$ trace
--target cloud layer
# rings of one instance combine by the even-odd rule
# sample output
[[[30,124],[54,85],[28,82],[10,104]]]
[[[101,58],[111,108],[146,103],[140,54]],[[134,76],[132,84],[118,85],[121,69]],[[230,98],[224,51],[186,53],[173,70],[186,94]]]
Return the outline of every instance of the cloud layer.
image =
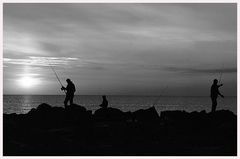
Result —
[[[188,68],[172,67],[166,67],[165,70],[173,72],[186,73],[198,73],[202,74],[215,73],[237,73],[237,69],[235,68],[224,68],[220,69],[222,68],[218,69],[208,69],[192,68]]]
[[[49,66],[47,57],[61,75],[62,79],[70,77],[79,85],[80,89],[86,90],[81,94],[93,94],[103,87],[105,91],[115,94],[120,88],[128,95],[131,88],[131,94],[137,93],[144,94],[144,89],[149,88],[149,92],[154,94],[159,91],[151,91],[154,87],[158,87],[156,81],[169,83],[173,88],[178,86],[170,83],[171,79],[179,79],[184,86],[187,87],[192,85],[184,74],[178,73],[191,73],[193,79],[197,77],[201,74],[206,81],[194,79],[201,85],[212,77],[208,73],[226,72],[231,74],[226,80],[234,87],[236,86],[237,50],[237,5],[229,3],[215,4],[206,3],[184,4],[113,4],[109,3],[95,4],[56,4],[34,4],[4,3],[3,10],[3,33],[4,79],[4,91],[8,93],[12,93],[17,90],[12,88],[10,79],[14,79],[14,75],[18,70],[18,73],[27,74],[37,73],[50,83],[46,86],[53,91],[46,91],[56,94],[56,85],[52,86],[50,84],[54,83],[54,79],[46,66]],[[224,70],[215,69],[224,64]],[[178,89],[179,95],[184,90]],[[228,90],[228,92],[235,92],[235,90]],[[42,93],[46,92],[41,89]]]

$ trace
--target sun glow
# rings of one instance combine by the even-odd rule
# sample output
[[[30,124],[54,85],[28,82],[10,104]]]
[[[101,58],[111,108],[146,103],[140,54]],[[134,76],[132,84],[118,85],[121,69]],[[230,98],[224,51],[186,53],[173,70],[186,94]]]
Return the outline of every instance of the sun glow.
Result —
[[[19,85],[22,87],[27,88],[31,88],[39,84],[40,82],[40,80],[36,78],[30,77],[22,77],[22,78],[18,80]]]

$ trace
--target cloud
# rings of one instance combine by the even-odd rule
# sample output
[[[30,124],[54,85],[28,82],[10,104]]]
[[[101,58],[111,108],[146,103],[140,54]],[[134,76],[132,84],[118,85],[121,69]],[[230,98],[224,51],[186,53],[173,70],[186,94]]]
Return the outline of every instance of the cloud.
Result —
[[[8,28],[4,30],[4,34],[3,47],[4,53],[13,52],[15,52],[15,54],[22,54],[20,55],[27,54],[35,55],[38,54],[43,55],[47,55],[47,52],[42,49],[40,43],[39,44],[38,39],[35,35],[25,32],[27,31],[16,31],[19,29],[13,29],[11,25],[10,27],[6,27]]]
[[[80,60],[79,58],[73,57],[42,57],[34,56],[30,56],[27,58],[17,58],[19,59],[13,58],[3,58],[3,62],[5,65],[5,67],[8,67],[7,64],[17,65],[30,66],[51,67],[49,66],[66,67],[79,68],[84,69],[103,70],[109,67],[110,66],[111,67],[115,65],[116,63],[115,64],[110,62],[106,63],[102,62],[97,62],[97,60],[88,60],[84,59]],[[37,74],[27,74],[32,76]],[[20,75],[24,75],[26,74],[22,74]]]
[[[3,62],[6,66],[6,64],[21,65],[38,66],[48,66],[46,67],[53,66],[60,66],[65,65],[63,66],[69,65],[70,62],[73,62],[78,61],[78,58],[59,57],[42,57],[30,56],[27,58],[23,59],[7,58],[3,58]]]
[[[215,69],[207,69],[193,68],[189,68],[173,67],[165,67],[164,70],[172,72],[183,73],[192,73],[190,74],[195,73],[205,74],[212,73],[235,73],[237,72],[237,68],[231,68]]]
[[[16,74],[16,76],[21,77],[34,77],[41,76],[41,74],[33,73],[23,73],[19,74]]]

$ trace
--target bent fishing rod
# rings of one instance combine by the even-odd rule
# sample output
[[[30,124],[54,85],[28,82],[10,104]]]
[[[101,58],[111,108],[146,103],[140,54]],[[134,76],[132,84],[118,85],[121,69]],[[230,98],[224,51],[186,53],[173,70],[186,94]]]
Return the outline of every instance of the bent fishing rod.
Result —
[[[47,59],[49,63],[49,65],[54,73],[58,81],[62,88],[63,87],[64,87],[59,78],[56,72],[51,64],[49,59]],[[65,89],[64,92],[66,93]]]

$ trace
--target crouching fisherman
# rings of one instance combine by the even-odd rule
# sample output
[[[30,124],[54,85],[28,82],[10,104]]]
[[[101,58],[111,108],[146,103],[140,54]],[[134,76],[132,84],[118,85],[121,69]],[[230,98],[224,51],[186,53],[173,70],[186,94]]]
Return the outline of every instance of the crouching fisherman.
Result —
[[[107,108],[108,106],[108,102],[105,95],[103,95],[102,98],[103,99],[102,104],[98,105],[103,108]]]
[[[67,84],[67,87],[64,87],[62,86],[61,90],[64,90],[66,92],[66,96],[64,102],[65,109],[67,106],[68,101],[70,101],[70,105],[74,104],[73,103],[73,101],[75,90],[76,92],[75,86],[71,80],[69,79],[66,80]]]

